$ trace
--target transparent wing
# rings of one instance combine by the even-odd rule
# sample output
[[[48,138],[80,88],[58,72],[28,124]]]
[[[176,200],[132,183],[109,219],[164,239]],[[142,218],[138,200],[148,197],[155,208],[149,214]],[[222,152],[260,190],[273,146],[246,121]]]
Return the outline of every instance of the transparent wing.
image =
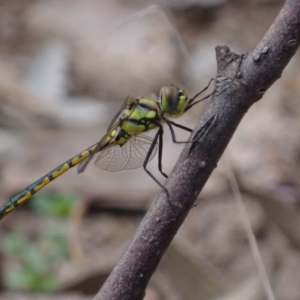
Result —
[[[100,152],[98,156],[95,161],[95,165],[101,169],[114,172],[115,171],[119,171],[125,169],[133,169],[141,167],[143,163],[153,141],[153,139],[147,136],[143,135],[138,135],[130,138],[126,144],[122,146],[117,145],[113,145],[102,150]],[[153,159],[156,153],[158,148],[158,144],[156,144],[153,150],[149,159],[149,163]]]

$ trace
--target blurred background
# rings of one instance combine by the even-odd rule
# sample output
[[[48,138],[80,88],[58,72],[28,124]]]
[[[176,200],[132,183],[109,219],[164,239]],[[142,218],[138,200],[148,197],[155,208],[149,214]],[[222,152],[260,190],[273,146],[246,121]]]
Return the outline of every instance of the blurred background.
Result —
[[[192,96],[205,87],[216,74],[215,47],[225,43],[238,53],[246,53],[252,50],[267,31],[285,1],[249,0],[240,1],[218,0],[135,1],[67,0],[0,0],[0,204],[5,203],[8,199],[63,162],[100,140],[127,95],[137,96],[157,94],[163,85],[173,83],[182,87]],[[239,184],[253,231],[256,236],[277,300],[300,300],[300,258],[299,254],[300,240],[300,147],[299,132],[300,56],[296,54],[279,81],[274,84],[261,100],[252,107],[241,123],[229,147],[230,161],[223,158],[190,213],[149,284],[146,300],[173,299],[241,299],[254,300],[265,299],[262,286],[243,226],[244,218],[239,212],[233,195],[228,173],[234,171]],[[98,290],[128,245],[145,212],[159,191],[159,187],[140,169],[112,173],[103,171],[91,164],[82,175],[78,175],[75,168],[55,180],[27,203],[0,222],[0,299],[90,299]],[[167,174],[171,171],[182,149],[181,145],[173,145],[167,129],[164,146],[163,169]],[[200,116],[204,106],[200,104],[177,122],[193,128]],[[157,157],[150,163],[150,169],[163,182],[157,170]],[[177,129],[178,140],[187,139],[189,135]]]

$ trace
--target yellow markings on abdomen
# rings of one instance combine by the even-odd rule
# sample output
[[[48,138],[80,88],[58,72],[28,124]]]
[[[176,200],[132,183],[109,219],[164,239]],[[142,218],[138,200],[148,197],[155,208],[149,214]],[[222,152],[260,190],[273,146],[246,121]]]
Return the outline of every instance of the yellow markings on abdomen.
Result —
[[[45,186],[51,181],[49,177],[47,176],[43,178],[41,183],[34,186],[33,188],[34,192],[36,192],[43,188]]]
[[[75,157],[72,159],[71,160],[71,165],[65,164],[67,165],[66,167],[70,168],[80,163],[89,156],[90,156],[91,152],[91,150],[87,150],[83,151],[80,155]],[[68,170],[67,168],[66,170],[62,172],[62,173]]]
[[[116,136],[117,132],[118,131],[114,130],[110,132],[110,134],[107,138],[108,140],[109,136],[114,137]]]
[[[27,191],[25,195],[19,199],[17,200],[17,204],[19,205],[27,201],[32,195],[33,194],[29,191]],[[13,208],[10,210],[13,210],[14,206]]]
[[[125,144],[129,139],[128,137],[121,137],[118,141],[114,141],[113,144],[116,145],[120,145],[121,146]]]
[[[96,144],[70,159],[41,178],[26,188],[18,194],[10,199],[10,200],[0,207],[0,220],[12,211],[18,206],[24,203],[31,198],[34,194],[40,190],[48,184],[53,180],[61,175],[72,167],[78,164],[92,154],[97,147],[98,143]]]
[[[1,220],[5,215],[6,215],[8,214],[15,209],[15,206],[12,204],[8,205],[10,206],[5,207],[5,211],[4,209],[0,217]]]
[[[66,162],[61,168],[55,171],[51,174],[54,180],[54,178],[56,178],[61,175],[65,172],[70,169],[70,167]]]

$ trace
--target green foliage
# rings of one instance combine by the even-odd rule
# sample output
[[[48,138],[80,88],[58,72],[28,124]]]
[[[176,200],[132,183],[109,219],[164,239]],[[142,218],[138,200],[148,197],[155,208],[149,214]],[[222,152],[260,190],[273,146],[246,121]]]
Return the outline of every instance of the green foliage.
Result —
[[[78,207],[79,203],[79,198],[73,193],[68,192],[54,193],[56,194],[51,193],[47,193],[39,193],[30,201],[30,205],[34,208],[33,209],[43,214],[54,217],[66,217],[71,215],[74,210]]]
[[[7,235],[2,242],[4,254],[13,258],[16,264],[10,267],[4,274],[6,285],[12,289],[45,292],[54,291],[58,289],[58,284],[55,271],[58,265],[68,257],[66,239],[64,235],[56,230],[54,231],[50,231],[33,241],[29,241],[29,239],[19,233],[12,233]]]
[[[1,250],[6,256],[11,258],[12,263],[3,275],[7,287],[11,289],[19,290],[45,292],[50,292],[58,290],[59,284],[57,280],[56,271],[60,263],[68,258],[68,250],[65,233],[65,226],[61,227],[59,226],[66,223],[55,222],[55,229],[51,223],[49,227],[45,226],[46,232],[32,240],[25,235],[16,232],[7,234],[1,241]],[[79,202],[79,198],[75,195],[71,193],[40,193],[30,201],[31,205],[33,209],[44,215],[48,216],[52,219],[55,217],[68,217],[78,208]],[[47,222],[47,217],[44,221]]]

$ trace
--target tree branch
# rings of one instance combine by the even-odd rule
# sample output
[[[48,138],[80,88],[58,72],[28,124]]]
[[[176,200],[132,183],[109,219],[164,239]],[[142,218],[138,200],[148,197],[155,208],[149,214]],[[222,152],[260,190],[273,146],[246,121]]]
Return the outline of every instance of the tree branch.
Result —
[[[167,199],[165,193],[161,193],[149,210],[139,227],[131,244],[95,298],[103,300],[132,300],[143,299],[146,287],[162,256],[188,213],[201,190],[215,167],[243,116],[252,105],[261,98],[266,90],[280,77],[283,70],[298,48],[300,39],[300,0],[291,0],[286,2],[280,13],[267,33],[255,49],[246,55],[240,56],[234,53],[226,46],[220,46],[216,47],[218,70],[214,95],[195,130],[194,139],[199,139],[197,143],[186,145],[166,185],[171,198]],[[205,131],[203,126],[209,127]]]

